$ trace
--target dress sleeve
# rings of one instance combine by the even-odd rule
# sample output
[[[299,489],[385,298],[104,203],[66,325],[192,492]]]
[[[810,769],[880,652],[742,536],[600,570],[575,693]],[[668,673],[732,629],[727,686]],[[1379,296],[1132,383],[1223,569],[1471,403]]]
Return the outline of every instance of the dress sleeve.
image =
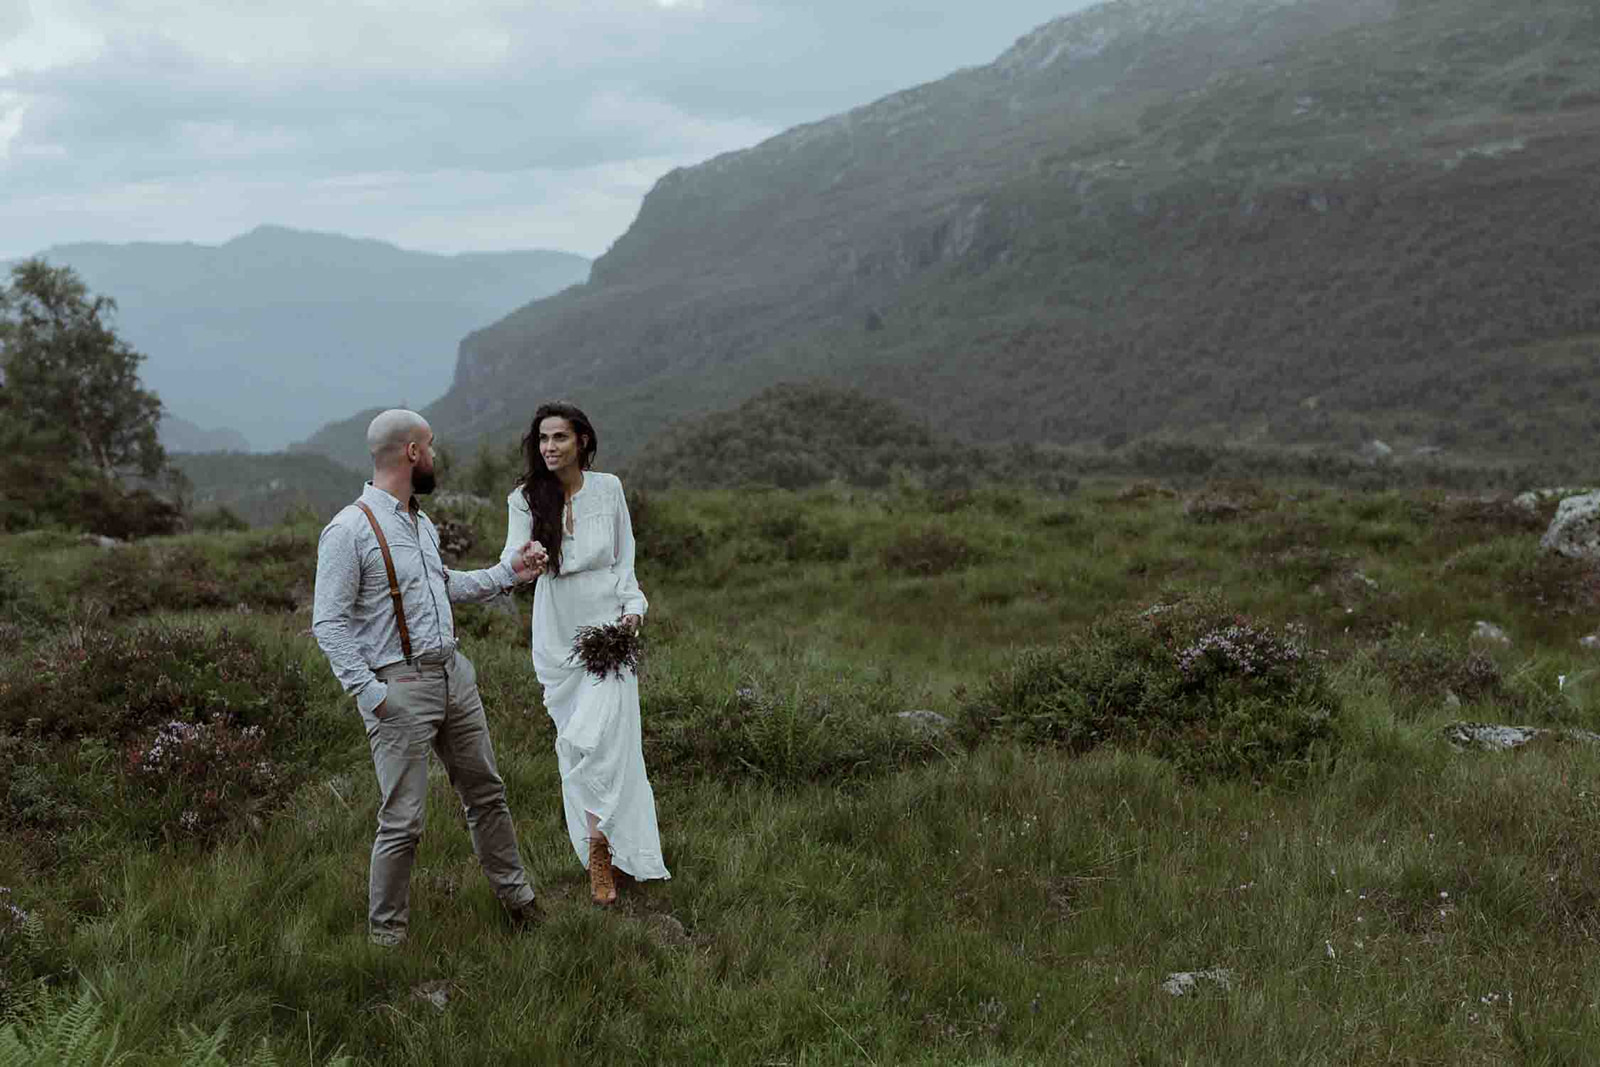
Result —
[[[532,524],[531,514],[521,496],[520,489],[515,489],[507,497],[508,521],[506,540],[500,559],[503,563],[510,564],[517,550],[531,538]]]
[[[619,479],[614,481],[618,501],[616,516],[616,561],[612,566],[617,578],[617,594],[621,601],[623,614],[636,614],[643,618],[648,611],[648,602],[638,583],[635,571],[635,542],[625,496]]]

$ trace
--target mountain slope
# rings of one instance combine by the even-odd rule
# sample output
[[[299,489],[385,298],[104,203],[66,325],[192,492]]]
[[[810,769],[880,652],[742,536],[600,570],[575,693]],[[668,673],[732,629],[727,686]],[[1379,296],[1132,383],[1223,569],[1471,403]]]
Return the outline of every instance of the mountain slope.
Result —
[[[72,266],[92,290],[117,300],[116,329],[148,358],[140,373],[173,413],[198,424],[236,429],[257,449],[280,448],[358,407],[406,402],[417,406],[439,395],[449,383],[450,356],[462,334],[530,301],[584,280],[589,265],[583,257],[557,252],[480,253],[446,256],[406,251],[383,242],[264,226],[216,247],[192,244],[62,245],[40,253],[52,263]]]
[[[666,423],[735,404],[775,381],[800,376],[834,380],[910,407],[956,435],[1053,441],[1115,440],[1161,431],[1222,440],[1340,442],[1376,432],[1403,442],[1535,457],[1568,448],[1573,434],[1590,430],[1584,382],[1600,362],[1600,242],[1591,226],[1600,202],[1600,10],[1587,0],[1119,0],[1043,26],[995,61],[662,178],[631,229],[593,267],[590,283],[528,306],[463,340],[452,390],[426,412],[452,440],[511,439],[539,399],[561,395],[583,402],[623,459]]]
[[[309,454],[249,454],[213,452],[175,454],[172,463],[190,481],[190,510],[196,515],[223,507],[253,525],[269,525],[279,522],[290,512],[305,508],[324,521],[360,494],[363,478],[325,456]]]
[[[235,430],[203,428],[166,411],[159,422],[159,439],[162,446],[168,453],[232,452],[246,452],[250,450],[249,442]]]

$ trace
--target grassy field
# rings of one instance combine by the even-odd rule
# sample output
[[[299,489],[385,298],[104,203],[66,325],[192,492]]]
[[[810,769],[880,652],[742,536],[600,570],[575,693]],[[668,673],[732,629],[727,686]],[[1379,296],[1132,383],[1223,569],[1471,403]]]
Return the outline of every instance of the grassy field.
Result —
[[[526,860],[550,919],[537,933],[515,933],[501,918],[442,777],[413,881],[413,939],[395,951],[365,941],[365,877],[376,802],[363,736],[307,632],[315,524],[191,536],[108,550],[48,531],[0,539],[0,982],[0,1063],[176,1063],[1283,1064],[1584,1064],[1600,1046],[1600,749],[1555,735],[1512,752],[1457,751],[1442,732],[1458,720],[1600,729],[1600,663],[1578,641],[1597,627],[1600,573],[1537,551],[1545,521],[1502,500],[1220,482],[1180,496],[1158,484],[1100,482],[1065,497],[986,489],[664,494],[635,502],[652,643],[643,689],[646,740],[672,881],[626,888],[620,910],[597,912],[563,832],[552,734],[526,655],[526,618],[473,607],[457,618],[480,679]],[[1331,700],[1316,737],[1280,767],[1249,764],[1252,680],[1232,676],[1206,692],[1137,658],[1151,607],[1209,603],[1256,633],[1302,633],[1292,676]],[[1123,692],[1187,693],[1195,716],[1158,724],[1094,698],[1113,675]],[[159,763],[151,732],[169,719],[207,723],[210,761]],[[493,557],[503,515],[489,507],[448,516],[478,534],[468,565]],[[918,708],[946,716],[948,729],[920,727],[893,714]],[[1480,619],[1504,627],[1511,645],[1468,640]],[[1102,713],[1121,717],[1106,736],[1071,732]],[[1173,972],[1204,972],[1184,996],[1162,988]],[[1227,759],[1186,763],[1199,744]]]

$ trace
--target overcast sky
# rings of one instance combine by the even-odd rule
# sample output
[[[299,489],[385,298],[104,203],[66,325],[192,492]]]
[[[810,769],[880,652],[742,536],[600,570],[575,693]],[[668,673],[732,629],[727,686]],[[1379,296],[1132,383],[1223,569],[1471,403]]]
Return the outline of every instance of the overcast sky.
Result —
[[[990,62],[1024,32],[1089,4],[1083,0],[234,0],[0,0],[0,259],[84,239],[220,242],[264,222],[375,237],[425,251],[548,247],[597,256],[628,227],[646,190],[664,173],[968,66]]]

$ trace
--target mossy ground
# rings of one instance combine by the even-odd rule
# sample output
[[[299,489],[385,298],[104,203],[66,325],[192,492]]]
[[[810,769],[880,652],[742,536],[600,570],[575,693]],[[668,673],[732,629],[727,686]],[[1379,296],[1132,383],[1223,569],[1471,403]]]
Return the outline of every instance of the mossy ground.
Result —
[[[1242,1063],[1581,1064],[1599,1047],[1600,752],[1574,741],[1497,754],[1453,751],[1439,733],[1454,718],[1600,727],[1600,671],[1577,641],[1596,627],[1595,574],[1537,553],[1541,521],[1502,503],[1418,493],[1365,494],[1304,484],[1215,487],[1240,507],[1187,509],[1182,496],[1108,481],[1063,498],[997,489],[952,499],[911,489],[662,494],[640,518],[640,578],[651,599],[644,727],[672,881],[626,888],[621,909],[597,913],[564,835],[551,733],[526,656],[526,593],[517,618],[475,607],[457,615],[480,678],[525,855],[550,917],[538,933],[512,932],[478,871],[447,783],[438,779],[413,885],[414,939],[392,952],[364,940],[365,873],[375,802],[362,734],[305,628],[315,526],[210,534],[110,550],[43,533],[0,540],[1,685],[19,686],[85,627],[225,626],[269,662],[300,663],[315,751],[292,750],[301,778],[287,799],[218,842],[117,834],[116,805],[130,803],[120,751],[73,745],[74,775],[103,781],[70,797],[80,814],[70,825],[30,823],[15,782],[23,774],[36,801],[64,742],[39,725],[7,718],[10,790],[0,837],[0,884],[41,926],[29,935],[0,916],[10,1004],[40,980],[59,1008],[90,986],[117,1047],[142,1063],[178,1062],[185,1034],[222,1032],[230,1063],[266,1047],[280,1063],[567,1063]],[[1216,590],[1233,611],[1272,625],[1304,623],[1339,701],[1336,746],[1293,782],[1199,778],[1141,748],[1101,747],[1083,755],[994,735],[976,744],[918,730],[892,713],[920,707],[954,717],[1025,648],[1079,641],[1097,621],[1201,590]],[[1233,979],[1177,998],[1160,989],[1168,973],[1220,967]],[[456,513],[479,534],[473,564],[499,549],[499,513]],[[1503,625],[1515,644],[1473,650],[1467,636],[1479,618]],[[673,554],[653,560],[651,530],[676,531]],[[49,1007],[34,997],[17,1024],[25,1038]],[[442,1010],[416,994],[428,983],[449,997]]]

